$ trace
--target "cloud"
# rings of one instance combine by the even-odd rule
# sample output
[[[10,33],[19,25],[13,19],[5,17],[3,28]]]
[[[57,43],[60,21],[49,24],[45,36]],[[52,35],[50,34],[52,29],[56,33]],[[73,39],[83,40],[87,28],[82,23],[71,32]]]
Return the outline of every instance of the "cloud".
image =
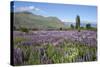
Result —
[[[35,11],[39,11],[40,9],[34,6],[25,6],[21,7],[16,7],[14,10],[17,12],[29,11],[34,10]]]

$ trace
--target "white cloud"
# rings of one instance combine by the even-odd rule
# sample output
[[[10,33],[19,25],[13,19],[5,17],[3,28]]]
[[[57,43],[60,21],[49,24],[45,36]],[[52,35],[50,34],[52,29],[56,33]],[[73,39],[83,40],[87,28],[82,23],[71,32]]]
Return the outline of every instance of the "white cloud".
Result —
[[[35,7],[33,6],[29,6],[29,9],[35,9]]]
[[[14,8],[15,11],[20,12],[25,11],[29,11],[34,10],[35,11],[39,11],[40,9],[34,6],[25,6],[21,7],[18,7]]]
[[[39,8],[35,8],[36,12],[37,11],[41,10]]]

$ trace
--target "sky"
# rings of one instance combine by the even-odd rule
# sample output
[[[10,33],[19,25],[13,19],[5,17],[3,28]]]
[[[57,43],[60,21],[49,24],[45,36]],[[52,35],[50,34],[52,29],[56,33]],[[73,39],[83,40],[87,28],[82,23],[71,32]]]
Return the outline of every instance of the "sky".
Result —
[[[68,22],[75,22],[75,19],[77,15],[79,15],[81,20],[81,22],[86,22],[87,23],[88,22],[93,23],[97,23],[97,7],[95,6],[91,6],[81,5],[77,5],[65,4],[61,4],[47,3],[32,2],[17,1],[14,1],[14,5],[12,5],[12,6],[14,10],[14,12],[21,12],[26,11],[30,12],[34,14],[41,15],[46,17],[51,16],[59,18],[61,21]]]

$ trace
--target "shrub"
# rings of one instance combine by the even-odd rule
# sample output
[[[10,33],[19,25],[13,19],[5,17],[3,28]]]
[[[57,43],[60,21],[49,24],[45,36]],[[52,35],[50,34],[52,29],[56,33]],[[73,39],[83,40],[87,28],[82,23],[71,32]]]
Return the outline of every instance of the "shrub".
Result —
[[[63,30],[61,26],[60,30]]]
[[[74,25],[72,24],[69,26],[73,29],[74,29]]]
[[[31,30],[35,31],[40,30],[38,28],[34,28]]]
[[[20,27],[20,31],[27,33],[30,31],[28,29],[24,27]]]
[[[86,24],[86,29],[90,29],[91,28],[91,24],[87,23],[89,24]]]

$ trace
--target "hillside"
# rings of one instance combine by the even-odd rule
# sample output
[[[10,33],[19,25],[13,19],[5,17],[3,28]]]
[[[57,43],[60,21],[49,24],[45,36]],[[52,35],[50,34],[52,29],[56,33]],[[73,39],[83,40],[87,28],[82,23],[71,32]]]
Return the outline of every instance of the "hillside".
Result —
[[[13,14],[14,18],[14,22],[13,22],[15,27],[17,28],[22,27],[30,28],[31,29],[35,28],[40,29],[55,29],[59,28],[63,27],[61,28],[65,27],[63,22],[61,22],[58,18],[54,17],[45,17],[40,15],[36,15],[28,12],[21,12],[19,13],[13,13],[14,15]]]

